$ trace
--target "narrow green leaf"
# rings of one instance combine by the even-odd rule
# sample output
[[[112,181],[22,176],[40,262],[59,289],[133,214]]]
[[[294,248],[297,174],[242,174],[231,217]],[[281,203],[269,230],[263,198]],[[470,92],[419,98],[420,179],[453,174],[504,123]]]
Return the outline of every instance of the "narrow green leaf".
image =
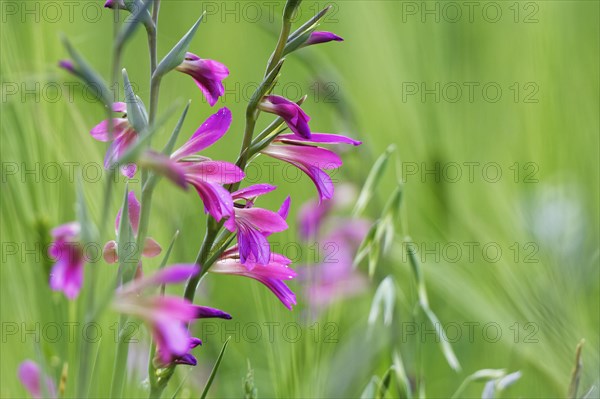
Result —
[[[169,140],[163,150],[163,154],[169,156],[172,152],[176,143],[179,134],[185,119],[191,103],[189,100],[178,122],[173,131]]]
[[[362,399],[374,399],[378,388],[379,383],[379,379],[377,376],[373,376],[365,388],[360,397]]]
[[[89,216],[89,213],[83,190],[83,185],[80,178],[78,176],[76,184],[76,207],[77,221],[79,222],[81,230],[81,241],[85,244],[95,242],[95,238],[97,237],[97,231],[92,221]]]
[[[112,107],[113,99],[112,93],[104,81],[101,77],[74,48],[66,37],[61,37],[61,38],[65,47],[76,66],[76,73],[88,86],[97,99],[101,101],[106,107]]]
[[[392,372],[392,368],[389,368],[385,373],[382,378],[381,382],[378,387],[377,391],[376,398],[380,399],[384,399],[386,394],[389,389],[390,384],[391,382]]]
[[[175,243],[179,235],[179,230],[177,230],[173,237],[167,250],[159,266],[159,270],[165,267],[167,263]]]
[[[452,396],[452,399],[459,398],[466,388],[473,382],[483,382],[497,379],[503,377],[507,372],[503,369],[482,369],[477,371],[465,378],[461,384]]]
[[[402,359],[398,352],[394,352],[393,359],[393,365],[399,385],[401,398],[412,399],[412,390],[410,381],[406,373]]]
[[[461,366],[448,340],[445,332],[440,321],[432,310],[428,308],[422,308],[434,328],[439,338],[441,349],[444,356],[447,362],[452,369],[457,372],[461,371]]]
[[[197,21],[164,58],[160,62],[152,78],[157,79],[163,76],[167,73],[181,64],[184,60],[190,44],[199,26],[205,15],[205,11]]]
[[[228,337],[222,348],[214,366],[207,382],[200,397],[201,399],[205,398],[216,375],[218,369],[222,360],[224,354],[231,337]]]
[[[136,242],[129,218],[128,199],[129,191],[126,183],[124,199],[121,209],[121,214],[117,237],[118,241],[117,250],[119,261],[119,272],[123,283],[129,281],[133,278],[137,265],[136,258]]]
[[[384,173],[389,159],[392,154],[396,149],[395,145],[390,145],[386,150],[376,161],[371,169],[359,196],[353,211],[353,215],[356,216],[362,214],[375,192],[376,188]]]
[[[320,21],[332,7],[331,5],[326,7],[305,23],[301,26],[289,36],[288,41],[288,45],[300,36],[304,35],[308,30],[313,31],[316,27]]]

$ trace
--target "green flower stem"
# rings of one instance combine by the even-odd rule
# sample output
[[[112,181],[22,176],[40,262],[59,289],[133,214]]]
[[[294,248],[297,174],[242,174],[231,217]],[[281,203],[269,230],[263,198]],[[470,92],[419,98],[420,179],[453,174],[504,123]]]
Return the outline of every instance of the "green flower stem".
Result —
[[[123,367],[127,360],[128,352],[128,336],[125,332],[125,328],[127,320],[127,316],[123,315],[120,318],[119,332],[117,346],[117,353],[114,364],[110,398],[119,398],[123,397],[122,392],[123,392],[124,378],[126,373]]]

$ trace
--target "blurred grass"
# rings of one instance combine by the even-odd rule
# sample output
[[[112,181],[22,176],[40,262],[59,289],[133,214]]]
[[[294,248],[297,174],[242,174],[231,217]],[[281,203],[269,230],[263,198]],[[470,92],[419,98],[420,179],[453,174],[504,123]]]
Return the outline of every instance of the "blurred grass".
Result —
[[[312,93],[312,71],[294,56],[289,56],[282,82],[284,88],[302,87],[310,96],[305,105],[315,131],[345,131],[366,141],[369,148],[344,156],[349,168],[335,176],[345,180],[363,176],[370,158],[362,158],[366,152],[381,153],[389,143],[397,143],[402,162],[432,167],[435,162],[495,162],[501,165],[503,177],[498,183],[463,178],[454,183],[408,175],[405,190],[406,224],[413,239],[432,248],[436,243],[495,242],[505,251],[500,262],[448,262],[425,256],[424,266],[432,305],[442,322],[497,322],[504,335],[497,343],[463,340],[453,345],[464,370],[459,376],[449,369],[434,341],[402,343],[404,360],[413,362],[408,374],[423,371],[429,397],[445,397],[454,391],[464,377],[483,367],[523,371],[523,377],[507,394],[517,397],[557,397],[566,394],[577,341],[585,337],[583,391],[598,381],[599,366],[598,205],[599,7],[596,1],[539,1],[538,24],[514,23],[508,3],[501,2],[504,17],[497,23],[486,22],[477,12],[473,21],[446,22],[406,15],[405,1],[342,1],[335,3],[338,13],[322,26],[341,35],[346,41],[303,51],[318,53],[324,75],[340,76],[339,87],[353,108],[357,131],[347,131],[347,122],[332,117],[335,107]],[[197,302],[229,311],[241,326],[254,322],[301,323],[305,335],[296,343],[288,343],[277,333],[273,344],[265,336],[257,343],[232,340],[210,395],[228,397],[241,396],[247,357],[255,370],[255,381],[260,397],[355,397],[375,374],[382,375],[392,362],[388,344],[399,344],[401,322],[415,321],[410,304],[402,305],[393,329],[378,328],[370,338],[364,335],[371,294],[331,307],[318,321],[338,323],[339,343],[314,342],[298,284],[294,284],[301,305],[290,314],[263,287],[238,277],[212,277],[203,283]],[[45,165],[51,162],[101,163],[104,147],[89,138],[89,129],[105,116],[100,106],[85,101],[82,94],[53,103],[29,95],[23,102],[19,92],[1,103],[1,161]],[[75,80],[56,68],[56,61],[66,56],[57,36],[62,31],[105,77],[109,72],[111,19],[107,9],[98,23],[88,24],[76,12],[74,24],[63,18],[54,23],[8,16],[1,26],[0,72],[4,92],[7,83],[33,85]],[[222,103],[232,109],[235,118],[229,134],[205,154],[233,162],[243,132],[244,93],[236,89],[259,79],[276,38],[263,26],[230,16],[208,16],[190,50],[225,63],[232,72],[225,85],[229,91]],[[1,241],[23,243],[28,250],[44,239],[39,233],[74,218],[74,186],[66,177],[54,183],[28,175],[23,179],[11,176],[2,180]],[[43,258],[32,254],[2,259],[0,305],[2,323],[78,322],[78,308],[47,288]],[[163,183],[156,194],[149,234],[167,244],[177,228],[182,233],[170,260],[183,263],[195,257],[205,220],[199,198]],[[36,346],[50,358],[50,366],[57,377],[66,357],[74,374],[78,347],[64,342],[56,347],[43,340],[37,346],[34,338],[3,335],[0,372],[2,398],[25,394],[15,378],[18,363],[27,357],[36,359]],[[412,82],[433,87],[436,82],[498,82],[504,93],[498,103],[485,102],[477,89],[475,101],[435,102],[432,95],[403,98],[403,87]],[[173,74],[164,79],[160,110],[177,100],[194,99],[180,138],[182,143],[211,112],[188,76]],[[163,55],[191,25],[206,2],[164,0],[161,12],[159,51]],[[108,395],[114,342],[110,312],[100,321],[103,334],[94,376],[94,396]],[[141,31],[128,46],[124,63],[143,98],[148,97],[146,44]],[[197,351],[200,366],[190,372],[180,369],[178,376],[199,393],[221,346],[222,336],[205,338],[205,345]],[[261,178],[282,186],[264,202],[274,209],[289,191],[295,207],[315,194],[307,177],[291,184],[278,172],[271,178],[263,166]],[[379,275],[395,274],[407,299],[414,299],[409,267],[399,254],[379,266]],[[509,248],[514,243],[537,243],[539,263],[514,262]],[[514,102],[510,84],[533,82],[539,87],[536,103]],[[537,183],[513,182],[511,164],[538,164]],[[539,325],[535,343],[513,342],[513,323]],[[99,218],[103,183],[87,183],[85,189],[94,218]],[[113,270],[100,262],[99,278],[102,287],[108,287]],[[293,230],[274,238],[282,245],[296,238]],[[143,384],[131,383],[128,394],[142,396]],[[478,396],[484,386],[474,384],[464,395]],[[383,183],[380,194],[385,198],[395,185]],[[122,188],[118,187],[112,209],[116,212]],[[156,141],[163,142],[169,133],[167,128]],[[147,261],[144,265],[150,270],[157,262]],[[305,13],[316,4],[306,1]],[[551,214],[541,212],[554,204]],[[87,170],[93,178],[97,168]]]

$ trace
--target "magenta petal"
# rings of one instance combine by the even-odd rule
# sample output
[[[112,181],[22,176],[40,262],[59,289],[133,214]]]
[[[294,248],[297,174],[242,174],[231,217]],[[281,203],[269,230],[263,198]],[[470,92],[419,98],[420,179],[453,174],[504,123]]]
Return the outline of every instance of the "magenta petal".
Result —
[[[191,337],[190,340],[190,349],[192,349],[198,346],[202,345],[202,340],[196,337]]]
[[[322,31],[315,31],[311,33],[308,39],[303,45],[306,46],[334,41],[343,41],[343,38],[334,34],[330,32]]]
[[[175,69],[192,76],[198,86],[211,106],[214,106],[218,100],[218,98],[224,94],[224,87],[222,82],[229,74],[228,68],[223,64],[213,60],[203,59],[192,53],[187,53],[185,59],[182,64]]]
[[[179,162],[182,164],[188,179],[194,181],[202,181],[221,184],[229,184],[241,181],[244,177],[244,172],[234,164],[222,161],[201,161],[199,162]]]
[[[284,201],[281,206],[277,213],[285,220],[286,220],[288,216],[291,203],[291,198],[289,195]]]
[[[315,201],[309,201],[302,206],[298,214],[299,235],[300,235],[302,239],[307,240],[314,239],[317,235],[324,218],[327,214],[330,208],[329,203],[319,203]]]
[[[195,187],[204,204],[205,212],[211,215],[215,220],[220,221],[225,216],[230,216],[233,212],[233,201],[228,190],[217,184],[207,182],[200,179],[192,178],[188,174],[187,181]]]
[[[71,300],[77,297],[83,284],[83,275],[84,259],[83,254],[77,243],[62,243],[62,247],[58,258],[50,273],[50,289],[62,291]]]
[[[189,349],[189,334],[183,323],[174,322],[172,319],[165,319],[163,320],[155,320],[155,321],[152,331],[160,353],[164,363],[169,363],[174,358],[185,355]]]
[[[113,140],[120,135],[127,129],[129,125],[127,119],[121,118],[113,118],[113,126],[112,137],[109,133],[109,121],[105,120],[101,122],[93,128],[90,132],[91,136],[95,139],[99,141],[105,142]]]
[[[257,184],[239,190],[233,193],[232,196],[234,200],[239,199],[244,199],[248,200],[253,198],[258,197],[270,192],[274,191],[277,187],[272,185],[266,184]]]
[[[182,147],[175,151],[171,156],[172,159],[177,160],[196,153],[210,146],[220,139],[225,134],[229,128],[232,120],[231,111],[227,108],[222,108],[216,113],[208,118]]]
[[[164,284],[174,284],[183,282],[199,273],[200,269],[198,265],[192,264],[176,264],[163,268],[156,272],[151,276],[146,278],[147,280],[143,286],[156,286]]]
[[[299,105],[283,97],[275,95],[270,95],[265,97],[259,106],[261,110],[278,115],[284,120],[290,129],[297,135],[306,139],[310,139],[311,133],[308,123],[310,121],[310,117],[305,113]]]
[[[195,366],[197,365],[197,359],[192,355],[188,353],[184,355],[175,359],[174,362],[176,364]]]
[[[293,163],[300,163],[308,166],[312,166],[321,169],[336,169],[342,165],[342,161],[338,155],[334,152],[325,148],[309,146],[291,145],[270,145],[261,151],[264,154],[266,154],[281,160]]]
[[[137,133],[133,129],[129,128],[123,131],[122,131],[120,135],[116,136],[114,140],[111,144],[105,156],[104,163],[105,168],[108,169],[112,166],[112,164],[119,161],[129,147],[134,144],[137,139]]]
[[[310,139],[306,139],[298,136],[294,134],[282,134],[277,137],[275,141],[289,143],[300,143],[298,144],[307,143],[332,144],[349,144],[355,146],[361,145],[362,142],[353,139],[349,137],[343,135],[322,133],[312,133]]]
[[[239,252],[241,263],[245,264],[250,270],[257,264],[266,264],[269,262],[270,254],[270,245],[264,234],[252,228],[248,228],[244,226],[240,226],[238,229],[238,240]]]
[[[229,314],[218,309],[202,306],[195,306],[196,312],[196,318],[217,318],[230,319],[232,318]],[[200,343],[201,345],[201,340]]]
[[[75,74],[77,73],[74,66],[73,62],[70,60],[61,60],[60,62],[59,60],[58,66],[73,74]]]
[[[255,279],[263,284],[273,292],[277,297],[288,309],[292,310],[292,305],[296,304],[296,296],[282,280],[286,280],[294,278],[296,274],[293,270],[282,264],[271,262],[267,265],[257,265],[251,270],[249,270],[237,260],[231,259],[225,259],[218,262],[211,267],[210,272],[222,274],[226,274],[243,276]]]
[[[239,222],[238,223],[250,226],[254,229],[258,230],[264,233],[271,233],[285,231],[288,227],[286,221],[277,213],[272,211],[260,208],[246,208],[244,209],[236,209],[235,212],[236,218]]]

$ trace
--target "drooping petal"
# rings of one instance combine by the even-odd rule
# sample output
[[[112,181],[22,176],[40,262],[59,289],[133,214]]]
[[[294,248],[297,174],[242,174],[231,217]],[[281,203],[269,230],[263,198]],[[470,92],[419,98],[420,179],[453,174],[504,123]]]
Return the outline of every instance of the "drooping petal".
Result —
[[[257,264],[266,264],[269,262],[270,254],[270,245],[264,234],[254,228],[243,225],[238,225],[237,236],[238,239],[239,253],[241,261],[248,269],[252,269]]]
[[[109,147],[105,156],[104,161],[104,166],[107,170],[124,155],[127,149],[133,145],[137,139],[137,133],[133,129],[129,128],[124,130],[120,135],[116,136],[114,140]],[[131,176],[125,175],[129,178]]]
[[[228,130],[231,124],[232,119],[231,112],[227,107],[222,108],[216,113],[208,118],[184,145],[174,152],[171,156],[172,159],[177,160],[196,153],[210,146],[220,139]]]
[[[250,227],[255,230],[265,233],[271,233],[285,231],[288,227],[286,221],[277,213],[270,210],[259,208],[244,208],[244,209],[235,209],[236,218],[236,222]]]
[[[157,241],[150,237],[146,237],[145,242],[145,243],[142,254],[145,258],[146,257],[150,258],[158,256],[161,253],[162,249],[160,245]]]
[[[93,138],[99,141],[105,142],[113,140],[120,135],[129,128],[129,124],[126,118],[112,118],[113,127],[112,136],[109,132],[109,121],[107,120],[102,121],[91,130],[90,133]]]
[[[300,137],[310,139],[311,133],[308,123],[311,119],[302,109],[299,105],[283,97],[275,95],[270,95],[264,97],[258,108],[264,111],[275,114],[282,118],[293,132]]]
[[[287,145],[271,145],[261,151],[262,153],[287,162],[295,166],[304,172],[314,183],[319,193],[320,201],[333,198],[334,188],[332,180],[322,169],[334,169],[341,166],[342,162],[338,155],[333,152],[323,148],[318,147]]]
[[[297,143],[301,144],[306,143],[331,144],[349,144],[354,146],[358,146],[362,144],[362,142],[343,135],[323,133],[312,133],[310,139],[306,139],[293,134],[281,134],[274,140],[278,142],[291,143]]]
[[[195,188],[203,202],[205,212],[211,215],[215,220],[220,221],[225,216],[229,216],[233,214],[233,202],[230,192],[218,184],[212,183],[187,175],[187,181]]]
[[[316,44],[324,43],[332,41],[343,41],[344,39],[339,36],[334,34],[330,32],[322,31],[315,31],[311,33],[308,39],[303,46],[308,46]]]
[[[209,271],[214,273],[236,275],[252,278],[260,282],[270,289],[287,308],[291,310],[292,306],[296,304],[296,296],[282,280],[288,280],[293,278],[297,275],[293,270],[282,264],[275,262],[271,262],[267,265],[257,265],[250,271],[236,259],[222,259],[213,265]]]
[[[152,331],[158,349],[157,353],[161,357],[160,359],[163,364],[169,364],[174,358],[182,356],[186,354],[189,348],[189,342],[190,336],[188,331],[183,324],[179,322],[174,322],[171,318],[154,320]]]
[[[202,91],[210,106],[214,106],[218,100],[218,98],[224,94],[224,87],[222,82],[229,74],[228,68],[223,64],[213,60],[203,59],[192,53],[187,52],[183,62],[175,69],[191,76],[195,81],[197,85]]]
[[[335,169],[342,166],[342,160],[336,153],[328,149],[319,147],[294,145],[270,145],[261,151],[262,153],[287,162],[296,163],[300,163],[309,166],[313,166],[323,170],[331,169]]]

